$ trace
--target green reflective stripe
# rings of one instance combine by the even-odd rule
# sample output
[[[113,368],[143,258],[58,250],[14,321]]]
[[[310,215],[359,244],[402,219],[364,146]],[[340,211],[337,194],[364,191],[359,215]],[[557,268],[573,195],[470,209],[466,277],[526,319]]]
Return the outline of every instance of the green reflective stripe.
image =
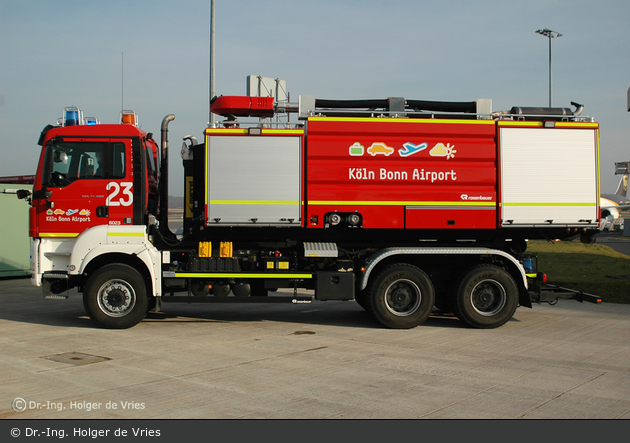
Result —
[[[308,279],[312,278],[312,274],[288,274],[284,273],[280,274],[276,273],[180,273],[176,272],[174,276],[177,278],[273,278],[277,279],[288,278],[303,278]]]
[[[107,236],[116,237],[143,237],[146,235],[142,232],[131,232],[127,233],[121,232],[108,232]]]
[[[41,233],[40,232],[39,237],[46,238],[53,238],[74,237],[78,237],[79,233]]]

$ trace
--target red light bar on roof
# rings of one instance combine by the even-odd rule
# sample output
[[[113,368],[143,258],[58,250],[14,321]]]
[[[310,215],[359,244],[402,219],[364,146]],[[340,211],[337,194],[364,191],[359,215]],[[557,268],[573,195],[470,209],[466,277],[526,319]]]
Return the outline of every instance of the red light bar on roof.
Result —
[[[214,99],[211,104],[211,111],[216,114],[228,117],[232,116],[237,117],[272,117],[274,114],[274,97],[228,96],[221,96]]]

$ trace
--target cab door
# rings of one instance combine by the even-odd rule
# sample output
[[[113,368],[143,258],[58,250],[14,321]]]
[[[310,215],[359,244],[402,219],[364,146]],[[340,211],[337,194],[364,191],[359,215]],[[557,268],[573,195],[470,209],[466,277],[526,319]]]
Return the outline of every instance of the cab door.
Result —
[[[99,211],[99,207],[106,206],[108,180],[108,170],[107,163],[109,140],[95,138],[83,139],[79,138],[73,139],[65,138],[58,140],[50,140],[45,149],[41,180],[42,188],[47,191],[49,197],[33,199],[33,204],[37,217],[37,230],[40,237],[75,237],[89,227],[108,223],[107,211]]]
[[[109,163],[110,170],[109,179],[106,185],[106,194],[105,207],[100,211],[106,211],[108,215],[108,225],[128,225],[133,223],[134,219],[134,189],[133,154],[132,139],[111,139],[109,153],[110,154]]]

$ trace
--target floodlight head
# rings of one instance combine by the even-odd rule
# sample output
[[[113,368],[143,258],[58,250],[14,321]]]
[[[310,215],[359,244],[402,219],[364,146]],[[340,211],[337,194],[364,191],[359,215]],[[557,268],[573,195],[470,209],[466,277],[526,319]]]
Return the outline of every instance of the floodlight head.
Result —
[[[547,28],[543,28],[545,29],[540,29],[535,32],[549,38],[561,37],[563,35],[555,31],[551,30]]]

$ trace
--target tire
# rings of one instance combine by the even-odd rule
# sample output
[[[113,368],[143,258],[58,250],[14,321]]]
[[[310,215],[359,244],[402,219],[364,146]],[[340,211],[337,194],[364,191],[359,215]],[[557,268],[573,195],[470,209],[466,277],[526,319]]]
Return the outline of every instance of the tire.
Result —
[[[149,307],[146,284],[141,274],[130,266],[122,264],[111,264],[102,267],[93,273],[86,282],[83,299],[85,309],[91,319],[99,326],[110,329],[126,329],[138,324],[146,315]]]
[[[511,275],[504,270],[492,265],[481,265],[471,269],[460,281],[457,291],[452,293],[451,306],[456,316],[463,322],[472,327],[486,329],[496,328],[501,326],[512,318],[518,305],[519,294],[517,286]]]
[[[426,321],[432,310],[435,298],[435,293],[432,282],[426,273],[414,266],[406,264],[394,264],[382,270],[374,280],[368,289],[367,301],[368,305],[367,309],[380,323],[389,328],[398,329],[408,329],[416,327]]]

